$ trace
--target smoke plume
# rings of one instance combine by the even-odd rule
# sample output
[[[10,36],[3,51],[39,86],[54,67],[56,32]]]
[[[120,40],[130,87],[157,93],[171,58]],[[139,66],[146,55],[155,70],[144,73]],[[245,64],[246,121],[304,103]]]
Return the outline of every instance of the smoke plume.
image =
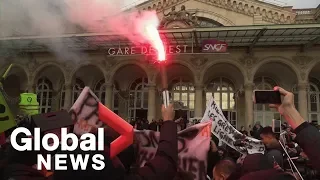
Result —
[[[158,26],[159,22],[156,13],[148,11],[140,12],[136,11],[124,12],[121,10],[125,4],[119,0],[0,0],[0,42],[5,38],[10,37],[43,36],[55,36],[87,32],[96,33],[111,33],[126,38],[135,44],[142,43],[147,43],[151,41],[144,36],[146,24]],[[61,60],[81,60],[84,56],[78,52],[71,52],[69,46],[77,45],[78,42],[69,38],[51,38],[47,39],[36,39],[36,43],[46,46],[50,50]],[[23,47],[31,43],[26,41],[21,41],[18,46]],[[3,43],[0,44],[4,50]]]

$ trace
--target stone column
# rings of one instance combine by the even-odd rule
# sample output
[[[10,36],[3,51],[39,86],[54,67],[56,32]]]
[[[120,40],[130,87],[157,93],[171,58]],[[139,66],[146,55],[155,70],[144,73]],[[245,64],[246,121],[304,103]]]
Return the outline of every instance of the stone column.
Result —
[[[28,84],[27,88],[27,92],[30,93],[36,93],[36,85],[34,84]]]
[[[35,81],[35,79],[33,75],[29,75],[28,77],[27,92],[30,93],[36,93],[36,83],[34,83]]]
[[[153,118],[154,120],[156,117],[156,86],[154,84],[150,84],[148,87],[148,116],[147,118],[149,122],[151,122]]]
[[[66,110],[69,110],[73,104],[72,103],[72,95],[73,97],[72,90],[72,84],[70,83],[66,83],[65,86],[65,92],[64,103],[64,107],[62,107]]]
[[[202,117],[204,112],[203,111],[203,85],[196,85],[195,88],[195,117]]]
[[[306,120],[308,120],[308,110],[307,93],[307,89],[309,88],[307,83],[301,83],[299,84],[298,85],[298,108],[300,109],[298,109],[302,117]]]
[[[112,108],[113,102],[112,104],[113,100],[113,88],[112,84],[107,83],[106,85],[105,98],[105,106],[108,107],[108,108],[113,110],[113,106]]]
[[[52,92],[51,107],[51,111],[59,111],[60,109],[60,102],[61,96],[59,95],[61,95],[58,89],[56,88],[54,88]]]
[[[254,121],[253,103],[253,92],[254,84],[252,83],[248,83],[247,85],[246,83],[244,87],[245,91],[245,106],[246,110],[245,117],[245,128],[248,129],[250,124],[252,128]]]

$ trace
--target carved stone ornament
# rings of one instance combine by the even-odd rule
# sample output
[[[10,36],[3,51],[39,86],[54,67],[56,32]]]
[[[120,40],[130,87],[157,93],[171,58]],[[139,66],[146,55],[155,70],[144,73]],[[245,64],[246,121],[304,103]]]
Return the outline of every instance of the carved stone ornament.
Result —
[[[33,72],[40,64],[32,54],[28,54],[28,60],[24,62],[27,62],[26,66],[30,72]]]
[[[153,69],[150,73],[150,78],[151,78],[149,82],[152,83],[154,83],[156,81],[156,77],[158,73],[159,72],[155,69]]]
[[[163,18],[161,22],[161,26],[163,27],[167,27],[167,25],[175,21],[178,21],[183,22],[190,26],[192,26],[194,27],[199,25],[198,20],[196,15],[197,13],[197,11],[192,13],[187,11],[185,5],[182,5],[179,11],[176,11],[176,7],[174,6],[171,7],[171,11],[169,13],[165,14],[163,10]]]
[[[199,58],[193,57],[195,58],[191,58],[190,61],[192,65],[193,65],[198,69],[199,69],[209,60],[206,58]]]
[[[110,81],[111,83],[111,72],[109,71],[107,71],[104,73],[105,81],[109,83]]]
[[[252,68],[247,68],[247,72],[246,70],[248,79],[250,81],[254,80],[253,79],[252,72]]]
[[[254,17],[255,16],[262,16],[263,21],[270,22],[276,24],[290,24],[296,21],[302,21],[297,19],[296,18],[296,12],[292,11],[288,11],[287,9],[282,7],[264,3],[264,2],[249,0],[251,1],[245,0],[196,0],[203,3],[210,8],[210,6],[213,6],[248,16]],[[141,10],[149,10],[147,11],[155,10],[159,13],[163,12],[166,9],[171,8],[171,12],[164,14],[165,18],[162,21],[173,21],[185,18],[189,19],[189,16],[184,12],[182,6],[180,11],[176,11],[176,5],[182,4],[189,0],[165,0],[167,1],[159,0],[153,0],[146,3],[141,6]],[[314,20],[308,23],[313,23],[316,21]],[[165,22],[162,23],[165,24]]]
[[[70,82],[72,81],[72,77],[70,76],[74,75],[71,73],[73,72],[76,65],[71,61],[66,61],[64,64],[64,68],[66,72],[66,76],[65,78],[66,82]]]
[[[201,81],[201,72],[202,71],[198,70],[195,72],[196,80],[197,81]]]
[[[254,56],[250,55],[246,55],[240,58],[239,59],[240,63],[249,68],[250,68],[255,65],[258,61],[258,58]]]
[[[104,66],[105,68],[110,69],[115,65],[116,65],[118,61],[117,60],[115,57],[108,56],[105,54],[104,53],[104,58],[102,62],[101,62]]]
[[[292,60],[293,60],[295,64],[299,65],[301,69],[306,69],[307,67],[310,63],[311,61],[312,63],[313,58],[308,56],[302,55],[298,55],[293,57],[292,56]]]
[[[302,71],[304,72],[300,72],[300,75],[302,80],[306,80],[307,74],[306,76],[306,72]]]

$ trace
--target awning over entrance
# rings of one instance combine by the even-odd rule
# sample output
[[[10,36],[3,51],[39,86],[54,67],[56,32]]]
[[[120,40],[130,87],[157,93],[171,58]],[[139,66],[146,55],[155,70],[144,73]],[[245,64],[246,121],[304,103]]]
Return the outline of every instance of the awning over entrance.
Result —
[[[160,32],[162,37],[166,44],[175,45],[187,45],[192,49],[191,53],[196,53],[197,47],[201,47],[201,41],[209,39],[215,39],[221,41],[227,42],[229,47],[248,47],[248,51],[255,47],[278,46],[301,46],[301,49],[304,50],[316,45],[320,45],[320,24],[296,24],[294,25],[270,25],[248,26],[224,27],[205,28],[179,29],[161,30]],[[116,48],[129,47],[134,45],[127,38],[111,33],[87,33],[85,34],[68,34],[53,36],[36,36],[10,37],[0,38],[0,53],[3,54],[22,52],[32,52],[47,51],[49,47],[59,46],[60,43],[65,47],[77,50],[102,50],[110,48]]]

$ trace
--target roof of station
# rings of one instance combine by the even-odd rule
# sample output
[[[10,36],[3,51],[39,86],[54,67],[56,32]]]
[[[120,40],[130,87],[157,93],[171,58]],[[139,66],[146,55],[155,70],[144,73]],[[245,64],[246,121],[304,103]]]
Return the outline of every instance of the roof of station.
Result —
[[[255,47],[278,46],[300,46],[303,48],[309,48],[316,45],[320,45],[320,24],[291,24],[289,25],[266,25],[244,26],[237,26],[206,28],[174,29],[160,30],[161,37],[165,40],[165,44],[176,45],[201,46],[202,40],[210,39],[214,39],[227,42],[229,47],[246,47],[251,48]],[[6,51],[25,51],[29,52],[46,51],[48,46],[52,44],[61,43],[66,47],[79,50],[99,50],[113,47],[114,48],[134,45],[130,41],[123,36],[108,32],[106,33],[94,33],[72,34],[68,34],[53,36],[34,36],[10,37],[0,38],[0,49],[6,49]]]

